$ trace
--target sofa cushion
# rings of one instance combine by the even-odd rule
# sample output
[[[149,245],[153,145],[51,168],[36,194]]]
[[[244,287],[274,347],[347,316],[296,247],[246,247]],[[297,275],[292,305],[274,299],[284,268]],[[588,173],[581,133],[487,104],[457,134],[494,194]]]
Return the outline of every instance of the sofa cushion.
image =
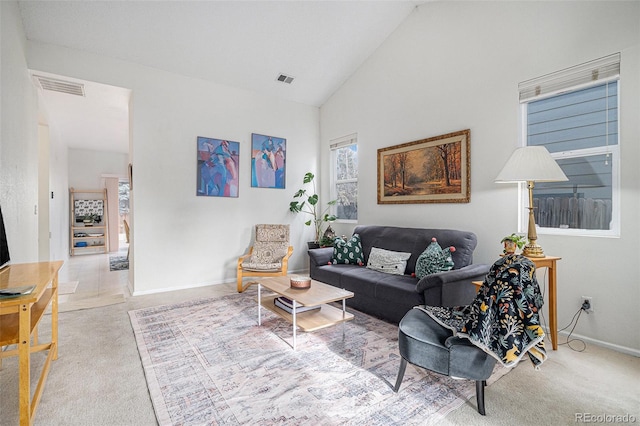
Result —
[[[364,257],[360,237],[358,234],[354,234],[347,242],[341,238],[336,238],[334,241],[334,245],[333,256],[331,262],[333,264],[351,264],[364,265]]]
[[[423,295],[416,291],[417,278],[407,275],[400,276],[384,275],[386,276],[377,283],[375,291],[375,297],[381,300],[394,301],[400,301],[403,303],[410,303],[414,306],[424,303]]]
[[[418,258],[416,263],[415,274],[420,279],[426,276],[434,273],[448,271],[454,268],[454,263],[450,254],[456,250],[453,246],[442,249],[435,237],[430,244]]]
[[[391,251],[375,247],[373,247],[368,257],[367,268],[385,273],[399,275],[404,275],[406,267],[407,261],[411,255],[411,253]]]
[[[400,278],[400,276],[385,274],[363,267],[357,267],[351,266],[349,269],[344,271],[340,276],[338,286],[346,290],[351,291],[357,294],[361,294],[370,297],[376,297],[376,286],[378,283],[386,278]]]

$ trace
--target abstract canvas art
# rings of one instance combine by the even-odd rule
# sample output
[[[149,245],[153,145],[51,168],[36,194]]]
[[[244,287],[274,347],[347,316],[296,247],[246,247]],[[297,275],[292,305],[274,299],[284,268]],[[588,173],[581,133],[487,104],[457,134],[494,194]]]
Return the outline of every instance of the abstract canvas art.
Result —
[[[239,142],[203,137],[197,137],[197,196],[238,197]]]
[[[285,188],[286,154],[286,139],[276,137],[257,134],[252,134],[251,183],[252,187],[267,188],[276,188],[281,189]]]

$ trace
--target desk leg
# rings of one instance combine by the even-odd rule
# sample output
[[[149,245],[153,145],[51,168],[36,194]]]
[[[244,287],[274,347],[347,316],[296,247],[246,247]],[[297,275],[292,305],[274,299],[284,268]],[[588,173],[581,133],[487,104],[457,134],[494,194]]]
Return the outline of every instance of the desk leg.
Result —
[[[552,345],[553,350],[557,350],[558,344],[557,308],[556,285],[556,274],[555,261],[548,267],[549,275],[549,312],[550,330]]]
[[[31,412],[30,395],[30,349],[31,343],[30,339],[31,321],[31,306],[27,304],[20,305],[19,318],[19,338],[18,345],[19,367],[19,402],[20,426],[31,424],[30,417]]]

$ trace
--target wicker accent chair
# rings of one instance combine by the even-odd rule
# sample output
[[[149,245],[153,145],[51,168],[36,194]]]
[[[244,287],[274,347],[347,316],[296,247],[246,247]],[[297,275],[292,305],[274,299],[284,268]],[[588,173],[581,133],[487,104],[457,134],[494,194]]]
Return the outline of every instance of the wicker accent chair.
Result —
[[[256,233],[254,245],[250,247],[249,252],[238,259],[237,266],[237,289],[240,294],[249,286],[258,282],[254,280],[244,283],[243,278],[287,276],[288,260],[293,251],[293,246],[289,246],[289,225],[269,224],[258,224],[256,227]]]

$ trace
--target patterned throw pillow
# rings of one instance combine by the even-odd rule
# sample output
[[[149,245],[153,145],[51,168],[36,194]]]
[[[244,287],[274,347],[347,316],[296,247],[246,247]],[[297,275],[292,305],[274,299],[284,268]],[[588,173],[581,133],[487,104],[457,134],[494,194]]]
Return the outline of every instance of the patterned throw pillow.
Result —
[[[360,238],[359,234],[354,234],[347,242],[341,238],[336,238],[334,241],[333,256],[331,262],[333,264],[351,264],[364,265],[364,257]]]
[[[423,277],[434,273],[448,271],[454,268],[454,264],[451,253],[455,251],[455,247],[452,246],[444,249],[438,244],[436,238],[432,238],[432,242],[430,244],[418,258],[416,263],[415,272],[417,278],[422,279]]]
[[[368,261],[367,268],[382,272],[391,274],[404,275],[406,267],[407,261],[410,257],[412,253],[408,253],[391,251],[373,247],[370,252]]]

